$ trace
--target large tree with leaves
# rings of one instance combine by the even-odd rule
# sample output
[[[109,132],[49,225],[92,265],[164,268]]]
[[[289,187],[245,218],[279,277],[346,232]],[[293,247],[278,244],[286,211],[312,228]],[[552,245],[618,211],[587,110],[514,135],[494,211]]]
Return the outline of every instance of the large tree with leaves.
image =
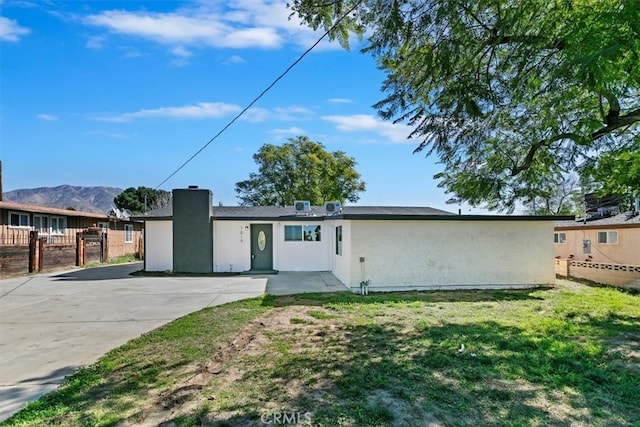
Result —
[[[321,143],[312,141],[303,136],[290,139],[286,143],[280,146],[269,144],[263,145],[253,157],[259,168],[258,172],[250,174],[249,179],[236,183],[236,192],[241,205],[255,206],[280,205],[293,205],[294,200],[308,200],[315,205],[322,205],[325,201],[356,202],[359,198],[359,193],[365,191],[365,183],[360,180],[360,175],[355,169],[356,162],[343,151],[328,152]]]
[[[168,205],[171,201],[171,193],[163,190],[156,190],[152,188],[141,186],[136,188],[132,187],[128,188],[114,198],[114,203],[118,209],[128,209],[134,214],[139,214],[146,211],[158,209]]]
[[[292,10],[311,27],[330,30],[330,36],[347,47],[350,35],[367,36],[363,51],[373,55],[387,76],[382,87],[387,96],[374,106],[383,118],[410,124],[414,130],[409,136],[418,140],[416,151],[436,155],[444,167],[436,177],[440,185],[452,195],[452,200],[510,211],[521,201],[544,195],[549,185],[558,182],[588,159],[611,151],[626,152],[639,137],[640,104],[640,0],[338,0],[327,2],[312,0],[293,0]]]

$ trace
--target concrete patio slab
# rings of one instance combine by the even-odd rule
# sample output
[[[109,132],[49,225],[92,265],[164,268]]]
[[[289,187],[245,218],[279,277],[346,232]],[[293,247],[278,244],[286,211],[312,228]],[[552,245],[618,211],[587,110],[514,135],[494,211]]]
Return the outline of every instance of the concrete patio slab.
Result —
[[[303,293],[315,293],[332,292],[351,291],[330,272],[280,272],[276,275],[263,276],[268,279],[266,287],[266,293],[274,295],[289,295]]]

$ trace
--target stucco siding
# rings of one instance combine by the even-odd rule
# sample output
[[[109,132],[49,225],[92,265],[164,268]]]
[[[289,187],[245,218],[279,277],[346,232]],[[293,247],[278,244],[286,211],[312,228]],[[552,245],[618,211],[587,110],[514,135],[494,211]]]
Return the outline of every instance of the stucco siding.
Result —
[[[251,243],[250,228],[251,224],[273,224],[273,268],[282,271],[326,271],[331,270],[330,247],[331,243],[330,234],[332,228],[322,221],[316,222],[291,222],[247,221],[214,221],[214,268],[216,272],[241,271],[248,271],[251,267]],[[310,225],[321,225],[321,241],[285,241],[285,225]]]
[[[214,271],[219,272],[240,272],[250,270],[250,222],[244,221],[213,221],[214,245]]]
[[[332,259],[332,273],[344,284],[351,283],[351,220],[337,220],[335,221],[331,221],[331,230],[333,238],[332,237],[330,251]],[[342,255],[336,254],[335,245],[335,230],[337,226],[342,226]]]
[[[281,271],[327,271],[331,269],[330,258],[331,227],[323,221],[313,222],[288,222],[284,221],[274,224],[274,234],[275,238],[274,255],[274,268]],[[285,225],[304,226],[321,226],[321,241],[285,241]]]
[[[553,259],[553,223],[548,221],[370,221],[352,220],[350,237],[351,246],[350,261],[351,277],[347,285],[357,289],[361,280],[371,280],[370,289],[383,289],[393,287],[398,289],[477,287],[511,287],[553,283],[555,279]],[[361,257],[365,259],[363,266],[360,262]]]
[[[165,221],[147,221],[145,224],[145,271],[164,271],[173,269],[173,229],[171,220]]]
[[[592,261],[597,262],[623,264],[636,265],[640,265],[640,227],[636,228],[617,228],[613,225],[611,228],[591,229],[556,230],[556,233],[566,233],[566,243],[559,243],[554,245],[555,255],[561,258],[568,258],[572,255],[575,260],[584,261],[590,256]],[[598,232],[603,231],[617,231],[617,242],[613,244],[604,244],[598,243]],[[590,253],[585,253],[583,249],[583,241],[589,240],[591,244]]]

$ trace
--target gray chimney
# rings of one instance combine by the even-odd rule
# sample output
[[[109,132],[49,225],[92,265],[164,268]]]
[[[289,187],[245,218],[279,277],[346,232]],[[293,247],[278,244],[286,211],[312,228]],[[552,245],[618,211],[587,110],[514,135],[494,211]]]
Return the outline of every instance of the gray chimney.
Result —
[[[188,189],[174,189],[172,193],[173,213],[173,271],[183,273],[213,273],[213,231],[211,218],[212,202],[212,194],[210,190],[190,186]]]

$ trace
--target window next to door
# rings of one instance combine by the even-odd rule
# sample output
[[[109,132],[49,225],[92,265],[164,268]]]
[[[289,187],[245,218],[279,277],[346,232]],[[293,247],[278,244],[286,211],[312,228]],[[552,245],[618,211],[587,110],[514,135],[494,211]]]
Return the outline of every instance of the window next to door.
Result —
[[[287,241],[321,241],[321,225],[285,225],[284,229],[285,233],[284,240]]]
[[[336,234],[335,238],[336,246],[336,252],[335,250],[336,255],[342,255],[342,226],[337,226],[335,230]]]

